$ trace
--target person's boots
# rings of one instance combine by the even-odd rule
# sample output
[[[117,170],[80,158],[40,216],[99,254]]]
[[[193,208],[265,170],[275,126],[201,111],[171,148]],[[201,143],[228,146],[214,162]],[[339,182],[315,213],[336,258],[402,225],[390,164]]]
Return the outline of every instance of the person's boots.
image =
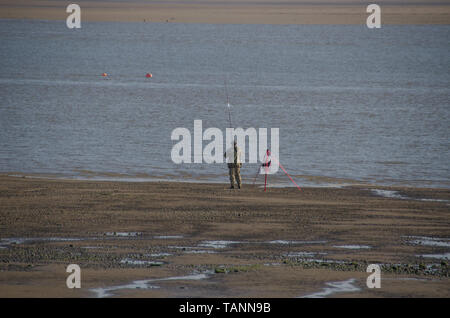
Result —
[[[239,183],[238,185],[238,189],[241,189],[241,185]]]
[[[229,189],[234,189],[234,185],[233,185],[229,187],[231,188]]]

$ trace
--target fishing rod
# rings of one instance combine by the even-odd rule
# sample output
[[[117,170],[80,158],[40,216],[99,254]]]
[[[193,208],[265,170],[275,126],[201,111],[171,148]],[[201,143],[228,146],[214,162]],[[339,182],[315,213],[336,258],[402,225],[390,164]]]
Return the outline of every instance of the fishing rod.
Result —
[[[255,177],[253,181],[253,184],[255,184],[256,179],[261,170],[261,168],[265,168],[265,180],[264,191],[266,191],[267,181],[268,170],[272,163],[272,158],[276,165],[277,163],[278,165],[288,177],[291,181],[298,189],[300,191],[302,191],[299,185],[297,184],[286,170],[278,159],[272,155],[269,149],[267,149],[266,153],[263,160],[264,163],[258,167],[258,170]],[[270,159],[269,161],[269,157],[270,155]]]
[[[228,112],[229,122],[230,128],[233,128],[231,117],[231,107],[229,101],[228,87],[227,82],[227,78],[226,76],[224,81],[226,94],[227,104]]]
[[[265,171],[264,192],[266,192],[267,184],[268,171],[272,161],[271,158],[269,161],[269,157],[271,156],[270,150],[268,149],[267,149],[264,156],[263,163],[262,165],[258,166],[258,170],[257,171],[255,177],[253,181],[253,185],[255,184],[258,174],[260,174],[261,168],[264,168]]]

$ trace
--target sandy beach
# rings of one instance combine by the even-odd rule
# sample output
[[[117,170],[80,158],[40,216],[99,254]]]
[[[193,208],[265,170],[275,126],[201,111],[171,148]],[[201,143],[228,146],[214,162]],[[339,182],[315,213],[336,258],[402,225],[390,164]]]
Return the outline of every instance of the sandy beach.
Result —
[[[366,31],[367,3],[355,0],[184,0],[78,1],[84,33],[66,28],[66,0],[0,0],[0,16],[3,34],[0,86],[3,99],[0,109],[0,146],[0,297],[286,297],[450,297],[450,191],[448,173],[448,125],[445,119],[449,117],[448,28],[450,21],[450,1],[380,0],[382,25],[407,25]],[[204,128],[249,127],[282,129],[279,174],[270,177],[269,190],[251,184],[258,166],[243,166],[243,190],[230,190],[226,165],[177,164],[173,155],[177,127],[187,127],[186,141],[196,120],[204,120]],[[74,263],[81,267],[81,289],[67,288],[67,266]],[[381,268],[381,288],[371,289],[366,284],[371,263]],[[260,152],[268,148],[277,159],[278,139],[271,139],[270,144],[258,142]],[[207,138],[194,127],[193,144],[206,145]],[[287,170],[302,188],[292,187]],[[88,21],[140,23],[84,23]],[[222,147],[213,149],[222,158]]]
[[[304,188],[301,192],[294,188],[272,188],[266,193],[259,187],[247,185],[241,190],[228,190],[226,184],[203,184],[160,182],[110,182],[63,180],[0,176],[0,297],[267,297],[294,297],[313,296],[342,297],[450,297],[448,261],[439,255],[448,255],[450,243],[449,190],[442,189],[384,188],[366,186],[335,188]],[[382,269],[382,289],[367,289],[367,264],[379,264]],[[67,277],[66,268],[71,263],[80,265],[82,289],[67,289],[65,282]],[[331,292],[324,290],[334,282]]]
[[[360,24],[364,25],[369,14],[365,12],[367,4],[354,0],[338,0],[318,1],[296,0],[285,2],[270,0],[242,0],[226,1],[220,0],[150,1],[135,1],[119,2],[107,1],[77,1],[82,11],[82,21],[119,21],[152,22],[205,23],[260,24]],[[383,24],[450,24],[450,1],[429,2],[425,1],[409,1],[403,2],[387,0],[375,2],[381,6]],[[63,1],[0,0],[0,18],[17,19],[66,20],[67,16],[66,9],[67,3]]]

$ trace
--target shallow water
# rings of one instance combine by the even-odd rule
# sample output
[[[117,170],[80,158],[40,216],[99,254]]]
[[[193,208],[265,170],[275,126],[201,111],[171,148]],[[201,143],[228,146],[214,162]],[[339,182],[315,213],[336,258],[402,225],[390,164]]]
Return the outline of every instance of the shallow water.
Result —
[[[427,258],[439,259],[446,260],[450,260],[450,253],[444,253],[442,254],[426,254],[418,255],[416,256]]]
[[[93,288],[89,290],[94,293],[97,298],[101,298],[113,296],[113,292],[124,289],[151,289],[160,288],[160,286],[150,285],[150,283],[154,283],[168,281],[172,281],[177,280],[175,281],[201,280],[206,279],[213,273],[209,271],[202,273],[194,273],[190,275],[161,278],[152,279],[144,280],[137,280],[132,282],[132,283],[121,285],[102,288]]]
[[[183,253],[190,254],[214,254],[217,252],[210,250],[187,250]]]
[[[242,243],[243,242],[235,241],[231,241],[220,240],[216,241],[204,241],[197,245],[200,247],[204,247],[218,249],[226,248],[230,246],[230,245]]]
[[[0,239],[0,246],[2,247],[6,247],[13,244],[24,244],[36,242],[56,242],[75,241],[92,240],[96,238],[73,238],[51,237],[39,237],[37,238],[4,238]]]
[[[399,192],[394,190],[373,189],[372,189],[371,191],[376,195],[388,198],[403,199],[411,199],[407,197],[399,194]]]
[[[362,26],[302,25],[223,25],[203,24],[84,22],[80,30],[68,30],[64,21],[0,20],[0,168],[0,172],[49,174],[86,179],[177,180],[212,182],[228,182],[225,164],[197,164],[175,165],[169,156],[174,142],[170,139],[173,129],[183,126],[192,132],[194,119],[202,119],[204,128],[215,127],[224,130],[228,124],[224,83],[227,79],[234,126],[262,128],[280,127],[280,161],[300,185],[335,182],[314,180],[307,176],[324,176],[368,183],[450,187],[450,143],[449,132],[450,106],[450,57],[448,50],[449,26],[385,26],[375,32]],[[242,172],[245,180],[254,178],[256,164],[245,164]],[[291,184],[280,170],[276,184]],[[151,80],[144,78],[147,72],[154,74]],[[106,80],[100,76],[104,72],[110,74]]]
[[[108,236],[125,237],[135,237],[140,236],[143,234],[140,232],[106,232],[105,235]]]
[[[370,190],[375,194],[382,197],[398,199],[409,200],[413,200],[429,202],[450,202],[449,200],[441,199],[418,198],[414,198],[402,195],[397,191],[393,190],[374,189]]]
[[[430,246],[441,247],[450,247],[450,239],[448,238],[435,238],[431,237],[415,236],[408,236],[404,238],[413,239],[408,241],[409,244],[418,245]]]
[[[355,250],[362,249],[369,249],[372,247],[365,245],[338,245],[336,246],[332,246],[336,248],[349,249]]]
[[[302,297],[304,298],[323,298],[331,295],[336,293],[351,292],[355,292],[360,290],[361,289],[353,284],[357,281],[354,279],[349,279],[349,280],[337,282],[329,282],[325,284],[329,287],[327,287],[323,288],[323,290],[319,292],[313,293]]]
[[[281,240],[275,240],[263,242],[253,241],[235,241],[219,240],[214,241],[203,241],[197,245],[200,247],[204,247],[218,249],[226,248],[232,245],[239,244],[269,244],[292,245],[301,245],[320,244],[324,244],[328,241],[316,240],[318,241],[311,241]]]
[[[299,244],[303,244],[307,245],[312,244],[324,244],[328,242],[326,241],[320,241],[322,240],[314,241],[299,241],[281,240],[273,240],[266,243],[273,244],[289,245],[292,244],[292,245]]]
[[[155,257],[164,257],[171,256],[174,254],[166,253],[154,253],[150,254],[146,254],[146,256]]]

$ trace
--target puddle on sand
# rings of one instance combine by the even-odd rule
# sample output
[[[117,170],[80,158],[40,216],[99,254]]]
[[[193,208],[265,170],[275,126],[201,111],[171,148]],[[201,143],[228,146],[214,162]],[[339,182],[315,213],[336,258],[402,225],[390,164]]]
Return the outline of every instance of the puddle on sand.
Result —
[[[404,238],[413,239],[407,242],[416,245],[432,246],[439,247],[450,247],[450,239],[448,238],[438,238],[419,236],[407,236]]]
[[[449,200],[441,199],[416,199],[420,201],[433,202],[449,202]]]
[[[107,232],[103,234],[107,236],[127,237],[132,237],[141,236],[142,234],[142,232]]]
[[[197,245],[200,247],[205,247],[209,248],[220,249],[228,247],[230,245],[235,244],[239,244],[243,242],[235,241],[204,241],[201,243]]]
[[[165,264],[162,262],[155,261],[139,260],[135,260],[127,258],[120,260],[121,265],[122,264],[133,265],[146,265],[155,266],[159,266]]]
[[[375,189],[371,189],[372,192],[377,195],[382,197],[398,199],[407,200],[423,201],[428,202],[449,202],[449,200],[442,199],[438,199],[418,198],[414,198],[406,196],[401,195],[398,191],[392,190]]]
[[[303,259],[303,261],[309,262],[320,263],[340,264],[344,264],[347,262],[340,260],[323,259],[311,258]]]
[[[23,244],[33,242],[58,242],[73,241],[92,240],[96,238],[71,238],[49,237],[41,237],[39,238],[6,238],[0,239],[0,247],[6,248],[8,246],[14,244]]]
[[[5,248],[9,245],[16,244],[22,244],[26,242],[27,240],[31,240],[30,239],[20,238],[3,238],[5,239],[0,239],[0,247]]]
[[[4,248],[10,245],[15,244],[25,244],[35,242],[61,242],[82,241],[86,241],[101,240],[103,237],[80,237],[76,238],[54,237],[38,237],[30,238],[21,237],[17,238],[0,238],[0,248]],[[103,234],[103,236],[116,237],[134,237],[141,236],[143,232],[107,232]],[[101,248],[99,247],[83,247],[86,248]]]
[[[181,235],[168,235],[164,236],[165,235],[161,236],[155,236],[152,238],[159,239],[180,239],[185,237]]]
[[[360,290],[361,289],[354,285],[354,284],[356,280],[354,279],[349,279],[349,280],[338,282],[329,282],[325,284],[330,287],[325,287],[322,291],[307,295],[302,297],[303,298],[323,298],[336,293],[349,292],[355,292]]]
[[[332,246],[335,248],[352,249],[369,249],[372,247],[365,245],[338,245],[336,246]]]
[[[415,255],[418,257],[430,258],[446,260],[450,260],[450,253],[445,253],[441,254],[431,254]]]
[[[311,244],[323,244],[327,242],[328,241],[304,241],[276,240],[264,242],[253,242],[231,241],[219,240],[217,241],[205,241],[201,242],[198,246],[200,247],[204,247],[218,249],[229,247],[229,245],[238,244],[277,244],[285,245],[304,244],[304,245]]]
[[[113,292],[118,290],[129,289],[157,289],[161,287],[153,285],[150,285],[150,283],[179,280],[181,281],[192,280],[202,280],[207,278],[213,273],[210,271],[206,272],[200,273],[194,273],[190,275],[184,276],[179,276],[163,278],[152,279],[144,280],[136,280],[129,284],[114,286],[103,288],[94,288],[89,290],[95,294],[97,298],[101,298],[113,296]]]
[[[154,257],[162,257],[171,256],[174,254],[166,253],[154,253],[150,254],[145,254],[145,256]]]
[[[327,253],[323,252],[293,252],[286,254],[283,256],[290,257],[302,257],[300,258],[307,257],[312,257],[316,255],[327,255]]]
[[[217,252],[210,250],[186,250],[185,253],[188,254],[214,254]]]
[[[180,246],[168,246],[167,248],[173,249],[177,249],[181,250],[186,254],[212,254],[216,253],[215,251],[211,250],[201,250],[196,248],[198,247]],[[148,254],[146,255],[154,257],[165,256],[170,256],[174,254],[166,253],[159,253],[157,254]]]
[[[403,199],[411,199],[407,197],[400,195],[398,191],[390,190],[374,189],[370,190],[376,195],[388,198]]]
[[[281,266],[281,263],[273,262],[271,263],[265,263],[262,265],[267,266]]]
[[[298,241],[280,240],[273,240],[266,243],[273,244],[280,244],[284,245],[293,244],[324,244],[328,241]]]
[[[95,293],[97,298],[103,298],[113,296],[112,292],[123,289],[157,289],[161,287],[157,286],[153,286],[148,284],[150,282],[142,281],[135,281],[131,283],[124,285],[114,286],[107,288],[95,288],[90,290],[94,293]]]

